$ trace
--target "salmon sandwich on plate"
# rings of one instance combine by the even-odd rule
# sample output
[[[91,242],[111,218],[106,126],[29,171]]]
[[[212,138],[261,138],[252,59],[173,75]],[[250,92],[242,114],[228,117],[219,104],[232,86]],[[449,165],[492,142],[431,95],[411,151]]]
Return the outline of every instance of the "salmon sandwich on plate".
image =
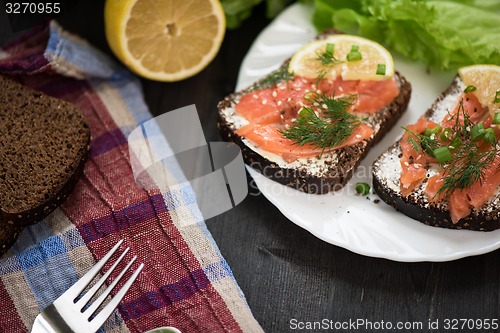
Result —
[[[500,129],[500,67],[495,65],[475,65],[460,68],[456,77],[449,87],[417,122],[406,126],[401,139],[392,146],[375,161],[373,171],[373,181],[374,189],[382,199],[408,216],[429,225],[446,228],[488,231],[500,228]]]
[[[282,184],[307,193],[322,194],[341,189],[352,176],[353,172],[373,144],[380,140],[406,110],[411,94],[411,87],[408,81],[395,70],[391,54],[380,44],[360,37],[337,33],[332,31],[321,35],[300,49],[278,69],[244,90],[231,94],[218,104],[219,112],[218,127],[223,138],[240,146],[246,163],[269,178]]]

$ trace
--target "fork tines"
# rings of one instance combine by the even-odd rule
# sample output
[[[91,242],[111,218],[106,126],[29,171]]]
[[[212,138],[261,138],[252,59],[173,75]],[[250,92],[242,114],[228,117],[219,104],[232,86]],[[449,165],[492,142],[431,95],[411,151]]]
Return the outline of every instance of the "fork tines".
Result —
[[[118,249],[123,242],[121,239],[116,245],[64,294],[60,297],[66,302],[70,299],[76,308],[80,310],[87,320],[91,321],[104,322],[118,305],[143,268],[145,264],[140,264],[123,286],[109,302],[103,308],[99,313],[92,317],[104,302],[111,292],[137,259],[135,255],[126,265],[119,274],[103,292],[91,303],[89,303],[112,273],[129,251],[131,247],[127,247],[113,264],[91,288],[80,297],[79,297],[94,279],[99,272]],[[57,305],[58,298],[54,304]]]

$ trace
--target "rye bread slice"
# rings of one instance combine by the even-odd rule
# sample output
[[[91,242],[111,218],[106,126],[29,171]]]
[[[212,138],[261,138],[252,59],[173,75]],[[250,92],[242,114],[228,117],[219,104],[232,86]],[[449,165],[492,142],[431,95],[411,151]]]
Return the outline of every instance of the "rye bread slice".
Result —
[[[401,152],[400,139],[380,155],[373,164],[373,189],[380,197],[384,201],[399,211],[408,216],[427,225],[452,229],[465,229],[479,231],[491,231],[500,228],[500,191],[490,200],[485,205],[481,210],[472,210],[471,214],[455,223],[452,222],[446,201],[442,201],[433,203],[429,202],[424,192],[425,188],[425,182],[408,197],[402,197],[400,189],[399,179],[401,171],[400,160]],[[424,117],[439,123],[450,109],[454,108],[465,88],[464,84],[457,75],[450,85],[438,98],[429,109],[425,112]]]
[[[60,205],[71,192],[83,170],[84,163],[90,149],[90,130],[82,114],[73,104],[44,94],[24,86],[8,78],[0,76],[0,125],[0,164],[0,211],[0,255],[4,253],[13,243],[23,228],[44,218]]]
[[[411,94],[411,84],[397,71],[394,78],[400,87],[400,93],[393,101],[381,110],[373,114],[369,114],[364,122],[371,126],[375,131],[374,135],[368,140],[357,144],[332,151],[319,156],[299,160],[288,164],[278,156],[260,150],[256,145],[235,133],[242,125],[240,116],[236,114],[234,107],[242,96],[252,91],[269,77],[281,72],[288,67],[289,59],[279,69],[271,73],[246,89],[229,95],[218,103],[218,126],[221,137],[227,141],[235,143],[240,147],[245,163],[249,165],[270,179],[303,192],[314,194],[323,194],[341,189],[349,181],[354,171],[373,144],[377,143],[396,122],[405,111],[409,102]],[[318,36],[317,38],[323,38],[337,31],[329,31]]]

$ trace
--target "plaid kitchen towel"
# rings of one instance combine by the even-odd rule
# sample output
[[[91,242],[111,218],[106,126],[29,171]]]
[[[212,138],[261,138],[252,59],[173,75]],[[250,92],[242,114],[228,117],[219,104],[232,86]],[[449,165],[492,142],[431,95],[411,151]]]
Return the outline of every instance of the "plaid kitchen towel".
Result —
[[[160,326],[176,326],[184,332],[262,332],[261,328],[254,318],[228,266],[210,235],[189,189],[182,186],[166,189],[144,189],[137,185],[130,166],[127,138],[133,129],[152,117],[142,97],[139,80],[86,42],[62,29],[55,21],[31,30],[0,49],[0,73],[53,96],[70,101],[82,110],[90,126],[92,138],[91,155],[85,166],[84,173],[72,194],[61,207],[44,220],[24,230],[15,245],[0,261],[0,331],[12,333],[29,331],[36,315],[66,290],[120,239],[125,239],[122,247],[131,246],[130,255],[138,255],[137,265],[142,261],[146,266],[118,308],[102,328],[100,332],[142,332]],[[177,175],[179,170],[166,170]]]

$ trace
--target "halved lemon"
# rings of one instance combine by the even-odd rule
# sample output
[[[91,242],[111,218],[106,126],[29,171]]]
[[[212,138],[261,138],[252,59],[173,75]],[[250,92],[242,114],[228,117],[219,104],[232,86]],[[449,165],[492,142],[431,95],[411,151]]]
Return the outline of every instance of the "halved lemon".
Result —
[[[341,76],[345,80],[382,80],[390,78],[394,75],[394,62],[391,54],[381,45],[365,38],[349,35],[339,34],[329,36],[325,39],[317,40],[307,44],[297,51],[292,58],[289,65],[289,71],[296,75],[308,78],[314,78],[321,77],[331,79]],[[328,61],[329,56],[332,60]]]
[[[225,31],[225,16],[219,0],[106,0],[104,12],[106,38],[111,49],[114,53],[127,67],[140,76],[153,80],[164,81],[177,81],[193,76],[205,68],[217,54],[223,39]]]
[[[477,97],[482,106],[487,106],[491,115],[493,115],[497,112],[500,112],[500,102],[495,102],[496,99],[500,98],[500,66],[494,65],[479,64],[460,68],[458,70],[459,76],[466,85],[476,87],[476,90],[473,92]]]

